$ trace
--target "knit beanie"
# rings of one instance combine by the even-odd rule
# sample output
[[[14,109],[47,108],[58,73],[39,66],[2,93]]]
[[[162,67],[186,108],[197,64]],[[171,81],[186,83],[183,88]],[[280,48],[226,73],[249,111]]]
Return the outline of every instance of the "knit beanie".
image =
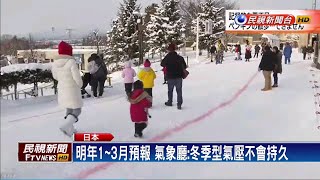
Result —
[[[67,55],[71,56],[73,55],[72,50],[73,50],[71,45],[63,41],[61,41],[58,46],[58,51],[59,55]]]
[[[147,58],[144,63],[144,67],[151,67],[151,63]]]
[[[168,50],[171,52],[174,52],[176,49],[176,45],[175,44],[171,44],[168,46]]]

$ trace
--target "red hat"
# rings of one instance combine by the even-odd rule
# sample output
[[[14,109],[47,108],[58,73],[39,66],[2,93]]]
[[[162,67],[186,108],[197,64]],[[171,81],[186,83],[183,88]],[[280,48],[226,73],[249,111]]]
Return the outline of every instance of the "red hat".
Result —
[[[147,58],[144,63],[144,67],[151,67],[151,63]]]
[[[176,50],[176,45],[175,44],[171,44],[168,46],[168,50],[172,52]]]
[[[72,50],[73,50],[71,45],[63,41],[61,41],[58,46],[58,51],[59,55],[67,55],[71,56],[73,55]]]

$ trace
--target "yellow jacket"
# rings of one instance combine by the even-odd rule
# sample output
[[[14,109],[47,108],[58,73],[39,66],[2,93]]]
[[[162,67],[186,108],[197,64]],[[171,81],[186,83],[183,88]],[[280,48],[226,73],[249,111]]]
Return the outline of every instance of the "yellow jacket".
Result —
[[[156,75],[153,69],[151,68],[145,68],[141,70],[138,74],[138,78],[143,82],[144,88],[153,88],[154,86],[154,79],[156,79]]]

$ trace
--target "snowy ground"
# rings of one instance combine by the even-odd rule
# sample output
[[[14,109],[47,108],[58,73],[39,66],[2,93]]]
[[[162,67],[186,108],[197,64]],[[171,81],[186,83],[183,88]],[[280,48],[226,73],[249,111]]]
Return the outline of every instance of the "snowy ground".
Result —
[[[191,57],[190,64],[190,76],[184,82],[184,100],[183,111],[179,111],[175,107],[169,108],[164,106],[167,94],[166,86],[162,85],[163,77],[158,64],[153,64],[158,76],[154,90],[154,106],[150,111],[152,118],[145,132],[145,137],[142,141],[164,141],[168,142],[195,141],[230,141],[235,142],[254,141],[258,142],[269,141],[320,141],[320,132],[317,128],[319,121],[315,114],[315,99],[311,81],[320,80],[320,71],[310,71],[311,61],[301,61],[301,54],[295,53],[291,65],[283,65],[283,73],[280,77],[279,83],[280,87],[269,92],[260,92],[264,82],[262,73],[257,73],[258,59],[254,59],[249,63],[233,60],[233,55],[228,54],[223,65],[217,65],[203,61],[196,63]],[[64,110],[58,107],[55,96],[49,96],[40,98],[15,101],[1,100],[1,173],[14,173],[16,178],[107,178],[154,179],[177,178],[181,179],[230,178],[240,178],[244,179],[253,178],[290,178],[295,179],[320,178],[319,171],[320,163],[249,163],[226,163],[170,163],[98,163],[81,163],[65,164],[49,163],[45,164],[35,163],[17,163],[17,143],[23,141],[71,141],[57,130],[63,122]],[[106,89],[105,97],[101,99],[85,99],[85,106],[77,127],[80,131],[91,132],[111,132],[115,137],[115,141],[137,141],[133,136],[133,126],[129,117],[129,105],[124,96],[124,88],[116,72],[114,88]]]

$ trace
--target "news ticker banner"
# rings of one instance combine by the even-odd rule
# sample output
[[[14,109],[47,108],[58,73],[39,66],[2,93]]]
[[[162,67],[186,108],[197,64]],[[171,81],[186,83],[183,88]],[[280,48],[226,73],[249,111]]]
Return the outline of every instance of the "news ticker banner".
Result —
[[[285,33],[313,33],[320,32],[320,10],[226,10],[226,32],[229,33]]]
[[[320,162],[320,143],[119,143],[85,142],[63,143],[19,143],[18,158],[19,162]]]

